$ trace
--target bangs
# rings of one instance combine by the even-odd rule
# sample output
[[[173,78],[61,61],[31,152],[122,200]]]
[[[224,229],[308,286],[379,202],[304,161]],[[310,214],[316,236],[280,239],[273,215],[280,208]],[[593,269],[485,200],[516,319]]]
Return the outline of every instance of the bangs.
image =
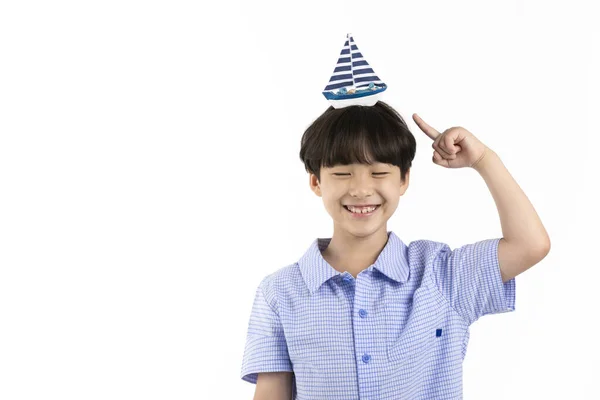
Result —
[[[336,109],[331,106],[312,123],[305,131],[301,141],[300,159],[304,163],[306,171],[315,175],[320,179],[320,171],[321,167],[329,168],[340,165],[381,163],[394,165],[400,168],[402,181],[411,165],[416,153],[416,141],[400,114],[385,102],[379,101],[373,106],[361,106],[357,105]]]
[[[348,110],[333,121],[331,128],[328,132],[326,143],[323,153],[321,167],[332,167],[338,165],[347,165],[356,163],[371,165],[378,162],[392,165],[398,158],[399,148],[396,132],[397,128],[393,122],[367,111],[363,106],[353,110]]]

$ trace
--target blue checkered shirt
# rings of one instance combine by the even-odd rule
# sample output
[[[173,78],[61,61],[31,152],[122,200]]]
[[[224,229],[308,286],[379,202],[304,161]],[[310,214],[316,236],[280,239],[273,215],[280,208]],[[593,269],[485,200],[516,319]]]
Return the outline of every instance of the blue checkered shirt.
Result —
[[[388,241],[374,263],[354,277],[346,271],[341,273],[325,261],[321,254],[332,238],[317,238],[298,262],[279,269],[264,278],[257,288],[250,316],[240,378],[256,384],[258,372],[293,371],[293,399],[300,400],[462,399],[462,366],[469,338],[469,326],[483,315],[515,311],[515,279],[502,283],[498,259],[498,239],[488,239],[451,250],[447,244],[428,240],[413,241],[407,246],[392,232],[388,232]]]

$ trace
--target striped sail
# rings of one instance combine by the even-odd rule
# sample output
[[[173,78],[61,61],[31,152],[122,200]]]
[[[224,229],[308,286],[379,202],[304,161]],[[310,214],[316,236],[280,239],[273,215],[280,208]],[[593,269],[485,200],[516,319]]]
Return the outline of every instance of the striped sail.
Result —
[[[352,35],[348,32],[346,41],[338,59],[337,64],[331,77],[327,85],[324,90],[326,92],[346,88],[347,90],[365,88],[371,83],[382,86],[384,84],[375,73],[366,60],[362,55],[354,41]]]

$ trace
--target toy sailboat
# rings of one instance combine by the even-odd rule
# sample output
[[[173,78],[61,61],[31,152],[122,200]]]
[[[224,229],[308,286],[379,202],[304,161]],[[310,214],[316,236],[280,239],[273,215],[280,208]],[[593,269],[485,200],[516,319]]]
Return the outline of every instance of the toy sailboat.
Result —
[[[387,90],[387,85],[377,76],[359,50],[351,34],[348,32],[347,37],[333,73],[323,93],[326,98],[332,105],[336,109],[354,105],[372,106],[377,103],[383,91]]]

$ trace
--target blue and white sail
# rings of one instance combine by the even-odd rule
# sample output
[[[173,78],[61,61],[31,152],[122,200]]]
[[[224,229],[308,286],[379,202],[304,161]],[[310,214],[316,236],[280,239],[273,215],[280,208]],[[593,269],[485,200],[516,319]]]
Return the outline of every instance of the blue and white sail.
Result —
[[[359,50],[351,34],[347,33],[347,38],[342,49],[332,76],[331,77],[323,92],[327,100],[332,104],[334,108],[341,108],[353,105],[359,105],[372,106],[378,101],[382,92],[386,90],[387,86],[384,82],[380,80]]]

